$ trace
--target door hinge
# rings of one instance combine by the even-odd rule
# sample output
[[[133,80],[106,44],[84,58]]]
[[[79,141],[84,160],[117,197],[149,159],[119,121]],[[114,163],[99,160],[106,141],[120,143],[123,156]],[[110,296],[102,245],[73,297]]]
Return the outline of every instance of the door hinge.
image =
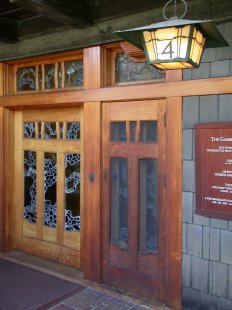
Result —
[[[164,127],[166,127],[166,111],[164,114]]]
[[[163,286],[167,287],[166,286],[166,270],[164,270],[163,273]]]

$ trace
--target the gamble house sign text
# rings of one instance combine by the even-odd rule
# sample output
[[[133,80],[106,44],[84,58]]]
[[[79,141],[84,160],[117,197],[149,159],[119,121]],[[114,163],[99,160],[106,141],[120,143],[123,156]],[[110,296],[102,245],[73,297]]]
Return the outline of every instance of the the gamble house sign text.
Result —
[[[196,165],[196,213],[212,217],[228,219],[232,219],[232,123],[208,123],[202,124],[195,125],[195,129],[196,145],[195,149]]]

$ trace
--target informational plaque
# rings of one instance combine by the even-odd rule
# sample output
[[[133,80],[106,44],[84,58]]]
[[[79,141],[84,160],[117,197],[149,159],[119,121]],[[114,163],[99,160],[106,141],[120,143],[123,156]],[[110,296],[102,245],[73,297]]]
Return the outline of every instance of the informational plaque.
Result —
[[[227,219],[232,219],[232,123],[207,123],[195,125],[196,148],[195,146],[196,170],[196,213],[211,217]]]

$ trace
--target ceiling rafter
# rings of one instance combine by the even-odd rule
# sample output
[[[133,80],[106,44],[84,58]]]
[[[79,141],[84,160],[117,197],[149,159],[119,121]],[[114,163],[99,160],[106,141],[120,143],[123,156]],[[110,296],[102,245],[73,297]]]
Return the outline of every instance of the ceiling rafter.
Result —
[[[15,43],[19,41],[18,38],[18,24],[15,20],[8,18],[4,17],[0,17],[0,41],[5,42],[11,43]],[[7,28],[7,32],[6,30]]]
[[[11,3],[44,17],[62,24],[78,28],[83,29],[92,25],[93,23],[93,9],[91,3],[84,1],[76,1],[76,7],[74,12],[68,10],[68,4],[66,1],[32,0],[9,0]]]

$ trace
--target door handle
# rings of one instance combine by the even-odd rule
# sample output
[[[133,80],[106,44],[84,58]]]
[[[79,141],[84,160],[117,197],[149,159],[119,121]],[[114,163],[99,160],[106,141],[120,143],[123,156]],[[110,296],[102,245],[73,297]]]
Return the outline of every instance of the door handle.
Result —
[[[89,181],[92,183],[94,183],[95,177],[94,173],[91,172],[89,175]]]

